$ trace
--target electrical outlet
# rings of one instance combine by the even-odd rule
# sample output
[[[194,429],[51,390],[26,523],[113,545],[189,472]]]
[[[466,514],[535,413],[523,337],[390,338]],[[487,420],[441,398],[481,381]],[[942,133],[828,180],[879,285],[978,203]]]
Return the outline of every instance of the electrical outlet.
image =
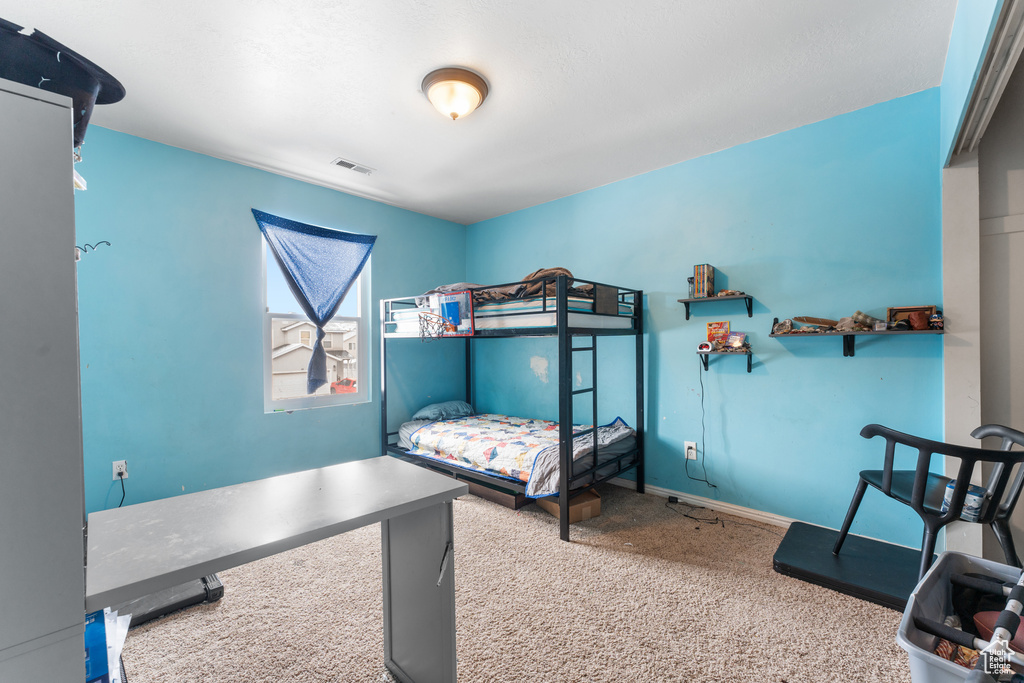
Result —
[[[113,461],[112,465],[113,477],[113,481],[115,481],[128,478],[128,473],[126,460],[120,460],[118,461]]]
[[[697,460],[697,447],[696,442],[686,441],[684,442],[686,458],[688,460]]]

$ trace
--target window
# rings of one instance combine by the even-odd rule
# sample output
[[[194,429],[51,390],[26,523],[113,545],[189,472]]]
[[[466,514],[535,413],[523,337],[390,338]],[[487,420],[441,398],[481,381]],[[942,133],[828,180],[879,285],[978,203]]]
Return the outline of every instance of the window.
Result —
[[[264,404],[266,413],[368,401],[368,384],[370,359],[368,338],[370,261],[366,265],[341,304],[334,318],[325,325],[324,349],[327,355],[327,383],[311,395],[306,393],[307,369],[316,337],[316,327],[305,315],[296,301],[265,239],[263,239],[264,308]]]

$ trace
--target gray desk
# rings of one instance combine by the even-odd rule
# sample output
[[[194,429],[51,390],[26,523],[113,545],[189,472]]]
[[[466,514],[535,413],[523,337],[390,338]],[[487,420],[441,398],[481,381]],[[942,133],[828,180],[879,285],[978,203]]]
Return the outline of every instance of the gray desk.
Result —
[[[382,526],[384,631],[385,663],[402,683],[444,683],[456,681],[452,499],[468,492],[466,484],[390,457],[379,457],[95,513],[88,515],[88,562],[86,578],[86,611],[92,611],[137,598],[220,571],[378,522]]]

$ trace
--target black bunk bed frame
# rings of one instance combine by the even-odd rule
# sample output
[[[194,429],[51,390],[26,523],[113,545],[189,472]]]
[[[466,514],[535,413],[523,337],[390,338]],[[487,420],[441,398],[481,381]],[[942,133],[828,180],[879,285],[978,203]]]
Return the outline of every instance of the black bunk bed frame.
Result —
[[[570,500],[600,484],[636,468],[636,492],[644,494],[644,433],[643,292],[557,274],[551,277],[479,288],[488,289],[541,283],[541,293],[532,298],[542,302],[542,314],[554,308],[556,325],[549,327],[533,327],[494,329],[477,329],[472,336],[448,337],[448,341],[463,339],[465,344],[465,401],[472,405],[473,375],[471,345],[478,338],[557,337],[559,409],[559,506],[560,536],[563,541],[570,540]],[[596,431],[598,410],[597,338],[604,336],[635,336],[636,417],[633,426],[636,433],[635,449],[600,462],[595,434],[594,465],[580,472],[572,472],[571,439]],[[384,332],[394,310],[416,306],[416,296],[381,300],[381,413],[380,422],[382,455],[391,455],[488,486],[525,493],[526,484],[428,458],[411,455],[397,445],[398,432],[388,432],[387,367],[388,339],[420,339],[404,334]],[[632,315],[620,316],[631,320],[629,328],[570,327],[568,301],[570,288],[575,284],[591,284],[594,289],[594,302],[600,297],[608,301],[613,293],[616,316],[620,303],[632,303]],[[573,434],[573,397],[587,393],[592,395],[592,428]],[[572,389],[573,355],[582,352],[591,352],[591,388]],[[590,337],[589,346],[575,347],[572,341],[578,337]],[[576,316],[602,315],[586,311],[570,311]],[[575,489],[571,485],[588,478],[594,480]],[[532,313],[509,312],[505,316],[528,315]],[[555,295],[548,294],[548,285],[554,283]],[[597,474],[614,466],[614,471]]]

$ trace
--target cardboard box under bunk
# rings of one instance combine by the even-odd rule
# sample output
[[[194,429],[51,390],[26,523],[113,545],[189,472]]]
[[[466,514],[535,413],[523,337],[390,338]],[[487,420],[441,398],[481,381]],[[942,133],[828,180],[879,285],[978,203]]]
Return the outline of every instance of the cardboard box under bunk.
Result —
[[[596,517],[601,514],[601,500],[600,495],[594,488],[570,499],[569,510],[569,518],[570,524],[575,523]],[[557,518],[560,512],[559,507],[559,500],[557,496],[536,499],[537,505]]]

